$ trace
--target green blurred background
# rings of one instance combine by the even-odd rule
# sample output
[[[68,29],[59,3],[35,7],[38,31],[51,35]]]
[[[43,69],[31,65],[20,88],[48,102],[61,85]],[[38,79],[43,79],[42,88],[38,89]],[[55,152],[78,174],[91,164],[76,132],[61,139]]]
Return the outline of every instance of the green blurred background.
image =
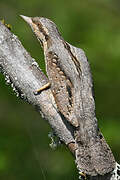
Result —
[[[56,0],[0,0],[0,19],[5,18],[6,22],[12,25],[12,30],[19,38],[25,47],[38,62],[43,71],[45,72],[43,53],[40,46],[28,25],[19,17],[19,14],[30,16],[43,16],[51,19],[56,23],[65,40],[73,45],[84,49],[90,62],[94,81],[95,96],[96,104],[96,112],[100,127],[115,156],[116,159],[119,163],[120,155],[120,133],[119,129],[120,125],[120,113],[119,109],[120,101],[120,54],[120,0],[77,0],[75,1],[71,0],[67,1],[63,0],[58,1]],[[49,126],[32,107],[15,96],[11,88],[5,84],[4,77],[0,73],[0,180],[36,180],[40,179],[47,180],[75,180],[79,178],[75,166],[73,157],[63,145],[54,151],[49,148],[50,140],[47,135],[51,130]]]

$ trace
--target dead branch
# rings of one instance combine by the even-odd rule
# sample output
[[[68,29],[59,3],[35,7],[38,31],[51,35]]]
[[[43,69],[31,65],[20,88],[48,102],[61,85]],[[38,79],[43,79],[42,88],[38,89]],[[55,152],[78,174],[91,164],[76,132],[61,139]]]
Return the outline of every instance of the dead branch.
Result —
[[[4,75],[7,83],[10,84],[13,89],[16,93],[16,95],[27,101],[29,103],[33,105],[42,116],[45,120],[46,119],[56,134],[60,139],[63,142],[69,147],[70,151],[74,154],[75,150],[75,142],[73,134],[74,130],[74,128],[62,118],[57,110],[57,108],[52,94],[50,89],[43,91],[38,95],[35,95],[34,92],[37,88],[38,89],[48,82],[47,78],[43,73],[36,62],[24,48],[21,43],[16,36],[1,23],[0,24],[0,70]],[[113,173],[113,175],[109,174],[102,176],[88,177],[88,179],[105,179],[114,180],[119,179],[119,175],[116,176],[117,169],[118,164],[116,162],[116,168]]]

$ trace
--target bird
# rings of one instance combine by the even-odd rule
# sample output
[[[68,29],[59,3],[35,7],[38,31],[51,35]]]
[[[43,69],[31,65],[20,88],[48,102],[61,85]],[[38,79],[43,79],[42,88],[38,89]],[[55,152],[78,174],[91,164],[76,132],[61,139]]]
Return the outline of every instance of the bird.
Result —
[[[74,127],[75,131],[74,135],[76,144],[76,152],[75,150],[76,158],[76,162],[81,175],[89,175],[94,176],[99,175],[103,175],[112,171],[115,167],[115,160],[113,155],[102,134],[99,129],[95,112],[95,105],[93,91],[93,86],[91,73],[89,64],[86,56],[83,50],[79,48],[73,46],[64,40],[59,31],[55,23],[49,19],[42,17],[29,17],[20,15],[30,26],[32,30],[36,36],[42,47],[44,52],[47,76],[48,76],[49,82],[35,92],[39,93],[47,88],[50,88],[54,97],[59,113],[63,117]]]

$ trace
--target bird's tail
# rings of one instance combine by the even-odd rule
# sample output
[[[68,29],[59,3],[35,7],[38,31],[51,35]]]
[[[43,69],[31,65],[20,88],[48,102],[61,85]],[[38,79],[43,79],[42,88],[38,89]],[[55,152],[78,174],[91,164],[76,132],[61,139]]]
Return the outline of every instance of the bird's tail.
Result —
[[[96,139],[92,140],[90,140],[90,143],[86,144],[87,145],[83,144],[77,143],[76,154],[76,160],[77,166],[79,170],[79,172],[82,172],[88,175],[95,176],[99,174],[99,175],[103,175],[110,172],[111,171],[115,168],[115,160],[113,155],[109,147],[101,133],[100,133]]]
[[[100,131],[97,137],[94,141],[94,142],[91,143],[90,152],[91,150],[91,161],[94,166],[95,169],[98,174],[103,175],[112,171],[115,167],[115,161],[114,157],[110,148],[106,142],[102,134],[101,135]]]
[[[77,143],[76,152],[76,161],[77,167],[79,171],[79,173],[83,173],[85,174],[94,176],[97,175],[96,171],[93,164],[92,163],[91,159],[90,150],[89,146],[85,145],[80,145],[82,144]]]

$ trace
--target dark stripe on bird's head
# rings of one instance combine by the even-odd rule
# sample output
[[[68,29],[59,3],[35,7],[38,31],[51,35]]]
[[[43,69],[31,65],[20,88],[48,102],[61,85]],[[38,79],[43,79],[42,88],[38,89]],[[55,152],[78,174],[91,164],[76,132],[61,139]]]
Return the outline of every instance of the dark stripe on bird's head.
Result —
[[[39,30],[44,36],[46,41],[48,41],[50,39],[49,36],[43,27],[43,26],[39,21],[34,19],[35,18],[32,18],[32,22],[37,25],[37,26]]]

